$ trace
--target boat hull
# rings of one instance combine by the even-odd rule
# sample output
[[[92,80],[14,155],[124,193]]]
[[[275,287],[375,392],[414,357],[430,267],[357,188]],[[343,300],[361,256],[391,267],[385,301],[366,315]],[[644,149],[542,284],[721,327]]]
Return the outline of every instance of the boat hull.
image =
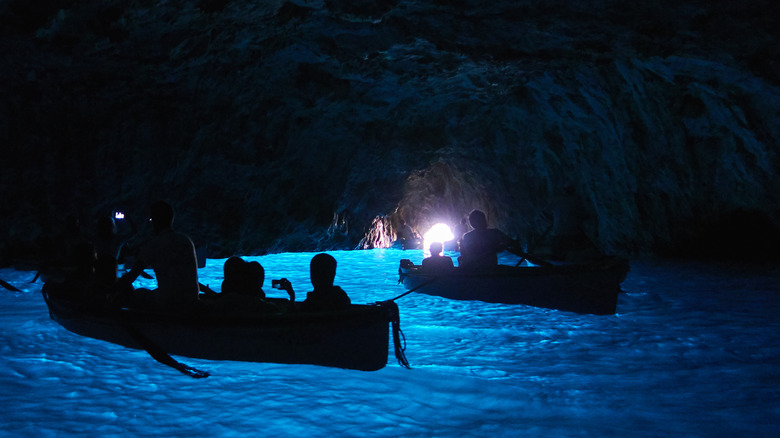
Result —
[[[381,369],[386,365],[388,356],[389,324],[393,315],[386,305],[353,305],[347,310],[330,312],[257,315],[214,316],[202,311],[172,315],[126,308],[118,309],[57,297],[48,284],[44,287],[44,294],[52,319],[66,329],[76,334],[106,341],[136,349],[147,349],[139,340],[139,335],[169,354],[202,359],[281,363],[286,364],[309,364],[369,371]]]
[[[457,267],[447,271],[435,273],[427,272],[420,266],[411,264],[407,261],[402,261],[399,271],[399,280],[407,289],[426,294],[457,300],[476,300],[493,303],[522,304],[586,314],[598,314],[603,315],[616,313],[620,285],[625,278],[629,269],[628,262],[622,259],[610,259],[603,262],[585,265],[522,266],[516,267],[499,265],[493,270],[485,272],[466,271]]]

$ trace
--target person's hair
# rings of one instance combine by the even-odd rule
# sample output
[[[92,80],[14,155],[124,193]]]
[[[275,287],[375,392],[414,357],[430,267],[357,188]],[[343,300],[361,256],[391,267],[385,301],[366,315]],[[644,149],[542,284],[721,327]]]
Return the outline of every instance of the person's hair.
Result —
[[[264,269],[260,263],[256,261],[252,261],[247,263],[246,267],[250,277],[253,282],[259,282],[261,285],[263,282],[265,277],[265,273]]]
[[[310,263],[310,274],[312,283],[315,289],[322,286],[332,286],[335,278],[337,263],[333,257],[325,253],[320,253],[313,257]]]
[[[174,216],[173,208],[167,203],[163,201],[155,201],[151,206],[151,218],[155,229],[164,229],[172,225]]]
[[[223,266],[223,273],[224,277],[233,277],[241,274],[240,273],[241,269],[245,262],[242,258],[236,256],[232,256],[226,260]]]
[[[469,222],[472,227],[476,229],[487,228],[487,220],[485,215],[482,211],[478,210],[473,210],[469,215]]]

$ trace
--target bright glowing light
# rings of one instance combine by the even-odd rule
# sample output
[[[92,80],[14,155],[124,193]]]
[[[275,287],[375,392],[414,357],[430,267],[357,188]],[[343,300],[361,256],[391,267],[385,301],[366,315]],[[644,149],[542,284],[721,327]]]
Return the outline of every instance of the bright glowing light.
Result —
[[[450,229],[446,224],[442,223],[438,223],[432,227],[429,231],[424,234],[423,239],[423,247],[425,254],[429,254],[430,244],[434,242],[439,242],[443,243],[447,241],[452,240],[454,236]]]

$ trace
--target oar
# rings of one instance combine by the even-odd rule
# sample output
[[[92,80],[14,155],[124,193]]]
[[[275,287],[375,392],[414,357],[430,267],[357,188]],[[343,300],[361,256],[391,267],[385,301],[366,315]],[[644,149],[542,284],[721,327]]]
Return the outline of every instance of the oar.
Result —
[[[527,259],[532,263],[537,265],[546,267],[553,266],[551,262],[531,255],[519,249],[520,245],[514,239],[507,247],[507,251],[512,253],[518,256],[522,259]],[[519,266],[520,262],[516,265]]]
[[[422,288],[441,278],[441,276],[437,276],[433,278],[421,284],[420,284],[404,293],[388,301],[394,301],[405,296]]]
[[[508,251],[520,257],[528,260],[532,263],[536,265],[548,267],[551,266],[555,266],[551,262],[531,255],[527,253],[520,251],[514,251],[510,249]]]
[[[150,274],[148,274],[145,270],[141,270],[140,274],[138,275],[141,277],[148,280],[152,280],[155,278]],[[128,271],[132,270],[132,266],[130,269],[127,269]],[[125,267],[126,268],[126,264]]]
[[[119,314],[116,319],[120,326],[155,360],[163,364],[171,367],[193,378],[204,378],[209,376],[208,372],[199,370],[181,363],[172,358],[166,351],[145,335]],[[42,291],[48,304],[49,299],[46,290],[46,285]],[[1,279],[0,282],[5,283]]]
[[[5,288],[11,291],[17,292],[21,292],[21,290],[1,279],[0,280],[0,285]]]
[[[160,363],[173,368],[188,376],[195,378],[202,378],[209,377],[209,373],[205,371],[199,370],[177,361],[173,358],[163,349],[142,333],[130,323],[122,320],[121,325],[136,342],[153,358]]]

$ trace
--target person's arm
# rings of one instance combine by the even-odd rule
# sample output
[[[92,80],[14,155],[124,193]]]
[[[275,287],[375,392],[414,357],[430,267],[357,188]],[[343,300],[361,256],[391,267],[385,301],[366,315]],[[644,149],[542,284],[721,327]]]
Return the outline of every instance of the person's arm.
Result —
[[[467,233],[461,238],[459,246],[461,256],[469,256],[471,251],[470,238]]]
[[[136,280],[138,276],[142,274],[146,265],[139,261],[136,261],[131,270],[126,273],[119,278],[118,281],[122,286],[130,286]]]
[[[151,249],[148,245],[144,245],[139,247],[136,253],[136,257],[130,270],[119,278],[118,281],[121,285],[131,287],[133,282],[140,276],[147,277],[148,275],[143,270],[150,265],[146,262],[150,259],[150,255]]]
[[[278,288],[287,292],[290,298],[290,302],[293,303],[295,300],[295,294],[290,281],[285,278],[281,278],[283,279],[277,280],[279,285],[279,287]]]

